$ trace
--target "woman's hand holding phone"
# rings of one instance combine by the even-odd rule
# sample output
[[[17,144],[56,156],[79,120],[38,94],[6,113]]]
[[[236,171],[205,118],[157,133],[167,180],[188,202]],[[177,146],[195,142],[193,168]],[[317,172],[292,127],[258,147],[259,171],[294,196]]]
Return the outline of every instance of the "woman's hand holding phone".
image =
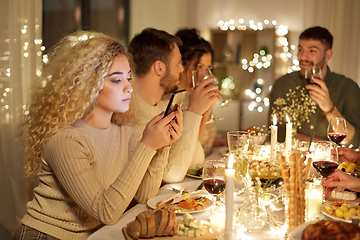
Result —
[[[167,116],[165,118],[163,113],[154,117],[147,125],[144,130],[142,138],[140,141],[152,149],[156,150],[165,146],[169,146],[178,139],[179,139],[182,134],[183,128],[183,115],[182,110],[178,107],[177,111],[171,113]]]

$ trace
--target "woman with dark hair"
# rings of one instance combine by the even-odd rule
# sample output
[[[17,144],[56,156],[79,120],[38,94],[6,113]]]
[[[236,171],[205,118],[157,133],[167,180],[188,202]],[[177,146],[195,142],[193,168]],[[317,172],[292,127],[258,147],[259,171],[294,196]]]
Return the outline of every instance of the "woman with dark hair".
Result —
[[[202,72],[204,77],[207,68],[212,69],[213,64],[214,52],[209,42],[202,38],[198,30],[196,29],[183,29],[178,31],[175,35],[179,37],[182,41],[182,45],[179,47],[182,57],[182,62],[184,69],[180,76],[180,82],[178,86],[188,91],[193,88],[192,77],[192,71],[196,70]],[[210,108],[203,115],[198,138],[205,153],[205,156],[209,154],[212,147],[222,145],[226,143],[226,138],[216,138],[216,128],[213,123],[207,124],[206,123],[209,119],[211,112]]]

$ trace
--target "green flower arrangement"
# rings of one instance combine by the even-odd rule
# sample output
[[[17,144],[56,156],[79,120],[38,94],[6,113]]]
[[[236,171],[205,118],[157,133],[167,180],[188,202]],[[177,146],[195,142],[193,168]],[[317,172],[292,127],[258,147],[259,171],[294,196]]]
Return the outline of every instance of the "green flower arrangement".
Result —
[[[293,128],[301,128],[301,124],[305,121],[310,122],[309,117],[316,111],[317,105],[315,101],[311,99],[306,89],[299,86],[296,86],[295,90],[289,89],[289,92],[287,93],[285,98],[277,98],[274,102],[272,109],[272,116],[275,114],[278,118],[280,124],[287,121],[285,116],[288,115],[293,125]]]

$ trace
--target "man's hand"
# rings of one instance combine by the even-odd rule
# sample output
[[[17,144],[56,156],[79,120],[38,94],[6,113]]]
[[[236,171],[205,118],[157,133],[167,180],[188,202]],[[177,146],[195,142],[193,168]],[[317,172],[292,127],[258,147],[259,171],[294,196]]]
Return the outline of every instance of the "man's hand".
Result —
[[[333,190],[338,187],[345,188],[353,191],[360,192],[360,179],[352,176],[346,173],[339,170],[337,170],[329,176],[324,179],[323,178],[322,184],[325,188],[324,187],[325,192],[325,196],[327,196],[331,194],[332,190]]]
[[[333,109],[334,105],[330,98],[329,94],[328,89],[324,81],[314,78],[313,80],[318,85],[306,85],[305,88],[309,90],[309,94],[312,99],[318,104],[321,110],[325,113],[329,112]]]
[[[214,84],[209,84],[213,81],[213,77],[207,79],[202,81],[196,88],[191,90],[190,92],[188,110],[201,115],[205,113],[216,100],[219,99],[219,91],[218,86]]]
[[[348,161],[353,161],[360,162],[360,152],[354,150],[350,148],[344,147],[339,147],[341,148],[337,148],[338,152],[338,154],[339,162],[341,163],[345,161],[350,162]],[[333,149],[332,152],[336,151],[336,149]]]

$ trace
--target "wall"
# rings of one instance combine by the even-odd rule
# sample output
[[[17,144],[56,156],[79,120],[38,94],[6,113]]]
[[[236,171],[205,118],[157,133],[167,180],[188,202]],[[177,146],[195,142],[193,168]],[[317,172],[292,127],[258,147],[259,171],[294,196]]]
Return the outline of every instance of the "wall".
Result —
[[[277,20],[279,24],[287,25],[295,37],[290,39],[296,42],[299,34],[304,28],[303,22],[304,14],[304,7],[303,0],[296,1],[296,7],[292,1],[282,0],[274,0],[270,1],[266,0],[249,1],[241,0],[225,0],[221,1],[217,0],[150,0],[132,0],[130,4],[131,19],[130,22],[130,36],[132,36],[146,27],[151,26],[156,28],[160,28],[171,33],[175,33],[179,28],[186,27],[195,27],[199,29],[208,40],[210,37],[210,29],[217,28],[217,22],[221,19],[225,21],[232,19],[237,20],[242,18],[247,22],[252,19],[256,22],[263,21],[264,19]]]

